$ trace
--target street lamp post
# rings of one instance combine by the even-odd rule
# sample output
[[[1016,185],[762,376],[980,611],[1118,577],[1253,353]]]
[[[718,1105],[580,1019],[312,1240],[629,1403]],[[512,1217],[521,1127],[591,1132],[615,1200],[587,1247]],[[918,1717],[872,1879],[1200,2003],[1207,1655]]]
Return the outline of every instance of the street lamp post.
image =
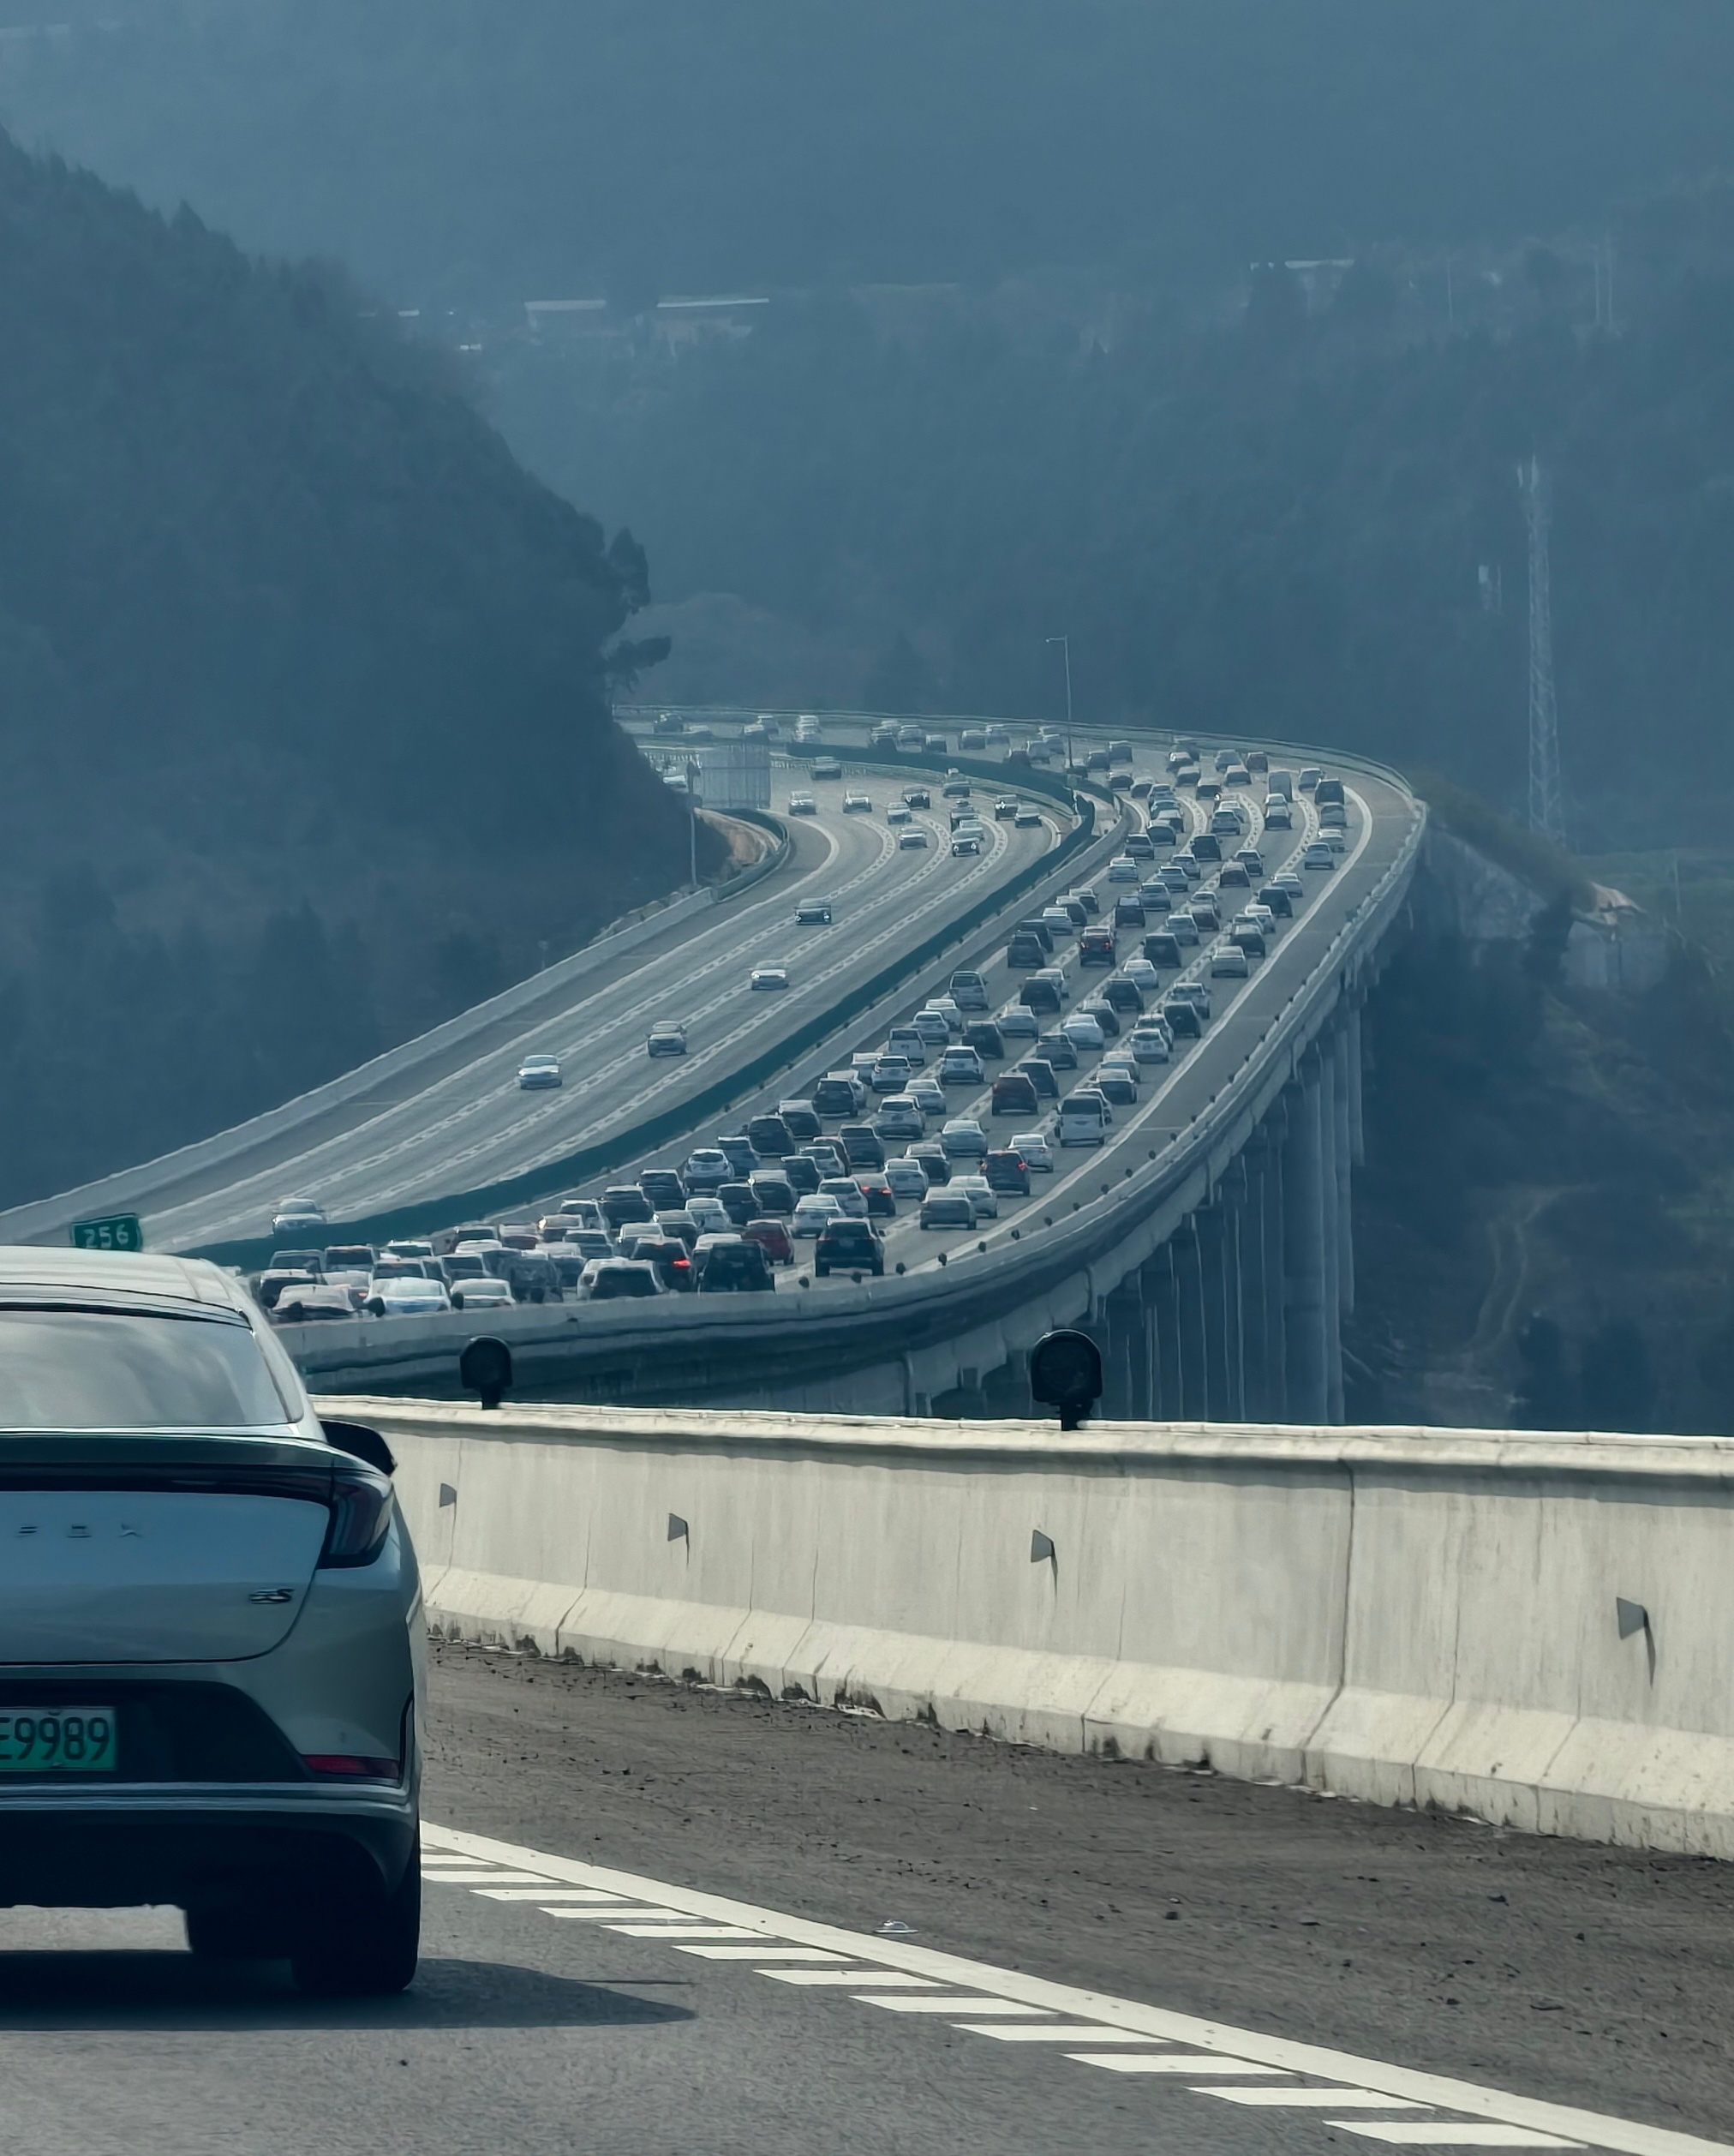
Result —
[[[690,759],[686,766],[689,806],[690,850],[691,858],[690,884],[696,889],[697,886],[697,842],[698,812],[700,803],[699,790],[700,766]]]
[[[1073,694],[1069,658],[1069,633],[1047,638],[1046,642],[1049,645],[1057,644],[1061,648],[1065,675],[1067,720],[1067,763],[1069,784],[1073,761]]]

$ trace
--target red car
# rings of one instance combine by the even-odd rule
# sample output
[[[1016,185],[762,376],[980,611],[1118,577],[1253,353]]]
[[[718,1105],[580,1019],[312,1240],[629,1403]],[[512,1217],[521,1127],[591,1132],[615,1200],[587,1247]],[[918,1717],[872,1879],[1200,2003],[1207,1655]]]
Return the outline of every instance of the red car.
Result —
[[[774,1265],[792,1264],[795,1255],[793,1243],[787,1226],[782,1220],[770,1218],[759,1218],[748,1220],[739,1231],[744,1239],[756,1243],[763,1249],[766,1258]]]

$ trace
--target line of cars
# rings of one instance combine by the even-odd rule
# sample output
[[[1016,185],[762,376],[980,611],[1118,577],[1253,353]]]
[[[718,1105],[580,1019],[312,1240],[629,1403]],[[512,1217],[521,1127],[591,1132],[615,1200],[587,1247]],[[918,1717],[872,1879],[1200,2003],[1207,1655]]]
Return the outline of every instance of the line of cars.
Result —
[[[940,792],[948,817],[950,852],[953,859],[979,857],[988,844],[988,829],[973,802],[973,783],[954,768],[948,770]],[[898,831],[900,850],[924,850],[930,843],[927,827],[915,820],[917,811],[932,810],[934,789],[930,784],[907,784],[885,810],[886,823]],[[1011,823],[1017,829],[1038,829],[1043,820],[1040,808],[1013,794],[996,796],[992,809],[993,820]],[[843,814],[873,814],[875,797],[864,788],[850,787],[840,799]],[[790,813],[798,815],[816,814],[817,799],[812,793],[798,789],[789,796]],[[814,779],[841,780],[843,768],[838,759],[816,759],[811,770]]]
[[[1211,977],[1243,977],[1296,908],[1305,885],[1292,868],[1266,879],[1259,848],[1243,841],[1247,822],[1223,807],[1184,845],[1187,818],[1169,785],[1154,789],[1150,829],[1132,835],[1107,873],[1109,913],[1094,889],[1082,886],[1014,926],[1008,963],[1026,974],[1015,1002],[991,1016],[984,978],[966,968],[885,1041],[711,1146],[694,1147],[679,1170],[654,1169],[593,1199],[570,1199],[539,1221],[453,1230],[447,1247],[406,1243],[337,1255],[372,1261],[364,1280],[340,1264],[259,1285],[283,1315],[344,1315],[434,1307],[442,1285],[452,1308],[478,1274],[495,1283],[469,1297],[522,1300],[768,1290],[810,1237],[816,1276],[883,1273],[882,1223],[914,1204],[922,1227],[969,1229],[1031,1190],[1031,1177],[1052,1167],[1055,1147],[1103,1143],[1116,1107],[1135,1105],[1143,1075],[1200,1037],[1211,1016]],[[1109,977],[1073,1004],[1065,967],[1047,963],[1064,936],[1075,937],[1079,970],[1101,965]],[[948,1087],[986,1093],[987,1116],[952,1113]],[[1101,1058],[1088,1079],[1061,1099],[1062,1074],[1079,1069],[1080,1055]],[[1163,982],[1164,971],[1186,969],[1208,944],[1208,978]],[[1332,865],[1344,835],[1325,824],[1317,843]],[[995,1144],[990,1127],[1004,1116],[1017,1123],[1008,1143]],[[1165,817],[1169,857],[1157,869],[1157,821]],[[1141,931],[1137,952],[1121,960],[1119,938]],[[323,1290],[323,1309],[308,1309],[309,1289]],[[1223,913],[1245,890],[1247,900],[1224,925]],[[312,1252],[288,1251],[302,1273]],[[968,782],[947,803],[968,805]]]

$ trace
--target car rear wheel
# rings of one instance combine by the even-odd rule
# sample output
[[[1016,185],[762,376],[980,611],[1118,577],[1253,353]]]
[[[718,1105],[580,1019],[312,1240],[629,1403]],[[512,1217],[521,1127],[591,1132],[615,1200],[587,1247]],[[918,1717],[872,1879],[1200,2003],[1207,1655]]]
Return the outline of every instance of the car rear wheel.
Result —
[[[293,1976],[301,1991],[320,1996],[388,1996],[404,1991],[415,1976],[418,1959],[421,1913],[420,1849],[412,1854],[400,1884],[392,1894],[326,1921],[317,1933],[303,1942],[292,1956]]]

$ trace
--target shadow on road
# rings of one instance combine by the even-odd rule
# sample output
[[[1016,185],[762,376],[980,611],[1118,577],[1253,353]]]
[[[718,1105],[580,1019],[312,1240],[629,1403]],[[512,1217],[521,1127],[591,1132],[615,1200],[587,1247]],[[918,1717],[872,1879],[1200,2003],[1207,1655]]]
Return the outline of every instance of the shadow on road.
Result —
[[[285,1963],[216,1963],[171,1950],[0,1952],[0,2030],[146,2028],[163,2031],[329,2028],[413,2030],[609,2027],[685,2022],[696,2018],[688,2009],[637,1997],[629,1991],[589,1984],[507,1963],[427,1957],[410,1991],[393,1999],[332,2000],[306,1997],[294,1988]]]

